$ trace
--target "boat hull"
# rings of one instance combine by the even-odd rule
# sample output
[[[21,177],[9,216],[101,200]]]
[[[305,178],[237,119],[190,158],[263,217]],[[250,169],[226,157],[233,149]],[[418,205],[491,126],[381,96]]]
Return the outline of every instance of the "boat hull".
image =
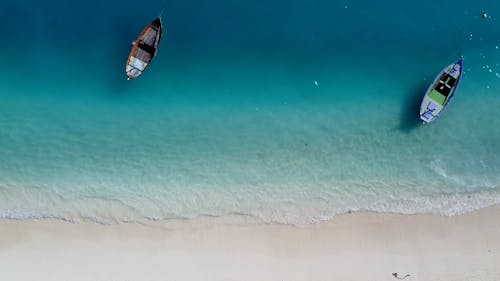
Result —
[[[463,71],[463,59],[460,60],[444,68],[437,76],[426,92],[422,101],[420,109],[420,118],[423,123],[429,123],[435,120],[440,116],[454,96],[459,84]]]
[[[149,65],[154,57],[156,56],[158,47],[160,42],[162,31],[162,27],[161,18],[157,18],[147,26],[144,29],[139,36],[136,41],[133,42],[133,46],[131,51],[128,57],[126,67],[126,72],[128,79],[132,79],[136,78],[142,74],[146,69]]]

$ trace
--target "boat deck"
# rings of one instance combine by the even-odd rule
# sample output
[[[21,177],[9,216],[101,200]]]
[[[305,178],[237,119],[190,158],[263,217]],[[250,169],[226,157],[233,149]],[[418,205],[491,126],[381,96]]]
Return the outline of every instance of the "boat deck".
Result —
[[[446,100],[446,97],[434,89],[427,95],[434,101],[440,105],[444,105]]]

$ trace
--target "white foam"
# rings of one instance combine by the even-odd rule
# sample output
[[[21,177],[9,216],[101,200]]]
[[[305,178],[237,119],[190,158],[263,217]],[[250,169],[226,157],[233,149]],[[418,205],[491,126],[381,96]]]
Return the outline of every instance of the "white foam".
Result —
[[[267,199],[258,195],[251,200],[247,200],[244,195],[240,200],[229,195],[224,199],[219,199],[219,205],[214,205],[213,198],[207,197],[206,205],[211,207],[198,206],[197,211],[190,209],[193,205],[184,203],[184,207],[176,207],[177,211],[173,212],[167,207],[168,213],[163,213],[159,210],[153,214],[147,213],[138,206],[131,206],[117,199],[109,200],[103,198],[65,199],[48,208],[42,208],[38,206],[21,208],[17,207],[0,208],[0,218],[7,219],[53,219],[71,222],[89,221],[101,224],[112,224],[128,222],[146,223],[152,221],[174,224],[178,222],[199,221],[200,219],[209,223],[224,223],[239,224],[243,223],[290,224],[297,225],[322,222],[330,219],[336,215],[350,212],[363,211],[370,211],[384,213],[419,214],[426,213],[447,216],[459,215],[496,204],[500,204],[500,189],[496,187],[475,192],[460,192],[421,194],[416,196],[407,190],[396,191],[386,188],[375,188],[382,183],[362,183],[371,194],[344,196],[340,194],[330,192],[317,194],[313,197],[308,194],[296,194],[287,200],[282,200],[275,197]],[[224,205],[224,201],[236,200],[235,204]],[[358,184],[350,187],[360,189]],[[139,204],[149,204],[147,200]]]

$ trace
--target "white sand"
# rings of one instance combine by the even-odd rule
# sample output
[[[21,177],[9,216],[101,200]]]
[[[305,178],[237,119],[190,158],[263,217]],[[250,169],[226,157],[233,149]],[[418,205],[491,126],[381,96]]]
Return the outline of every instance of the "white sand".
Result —
[[[500,280],[500,207],[496,206],[469,214],[450,218],[426,215],[409,216],[365,213],[340,216],[329,222],[301,227],[283,226],[220,226],[170,230],[158,225],[144,226],[133,224],[106,226],[88,223],[77,224],[49,221],[0,221],[0,280],[77,280],[108,281],[205,280],[271,280],[275,281],[310,280],[396,280],[391,274],[397,271],[400,275],[411,274],[406,280],[444,281],[473,280]]]

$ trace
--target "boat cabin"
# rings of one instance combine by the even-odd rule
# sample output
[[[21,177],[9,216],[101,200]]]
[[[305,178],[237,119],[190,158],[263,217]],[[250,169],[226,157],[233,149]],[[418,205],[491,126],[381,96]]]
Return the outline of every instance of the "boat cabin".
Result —
[[[444,73],[442,77],[440,79],[437,85],[434,89],[439,93],[443,95],[446,99],[450,93],[452,88],[456,86],[457,79],[447,73]]]

